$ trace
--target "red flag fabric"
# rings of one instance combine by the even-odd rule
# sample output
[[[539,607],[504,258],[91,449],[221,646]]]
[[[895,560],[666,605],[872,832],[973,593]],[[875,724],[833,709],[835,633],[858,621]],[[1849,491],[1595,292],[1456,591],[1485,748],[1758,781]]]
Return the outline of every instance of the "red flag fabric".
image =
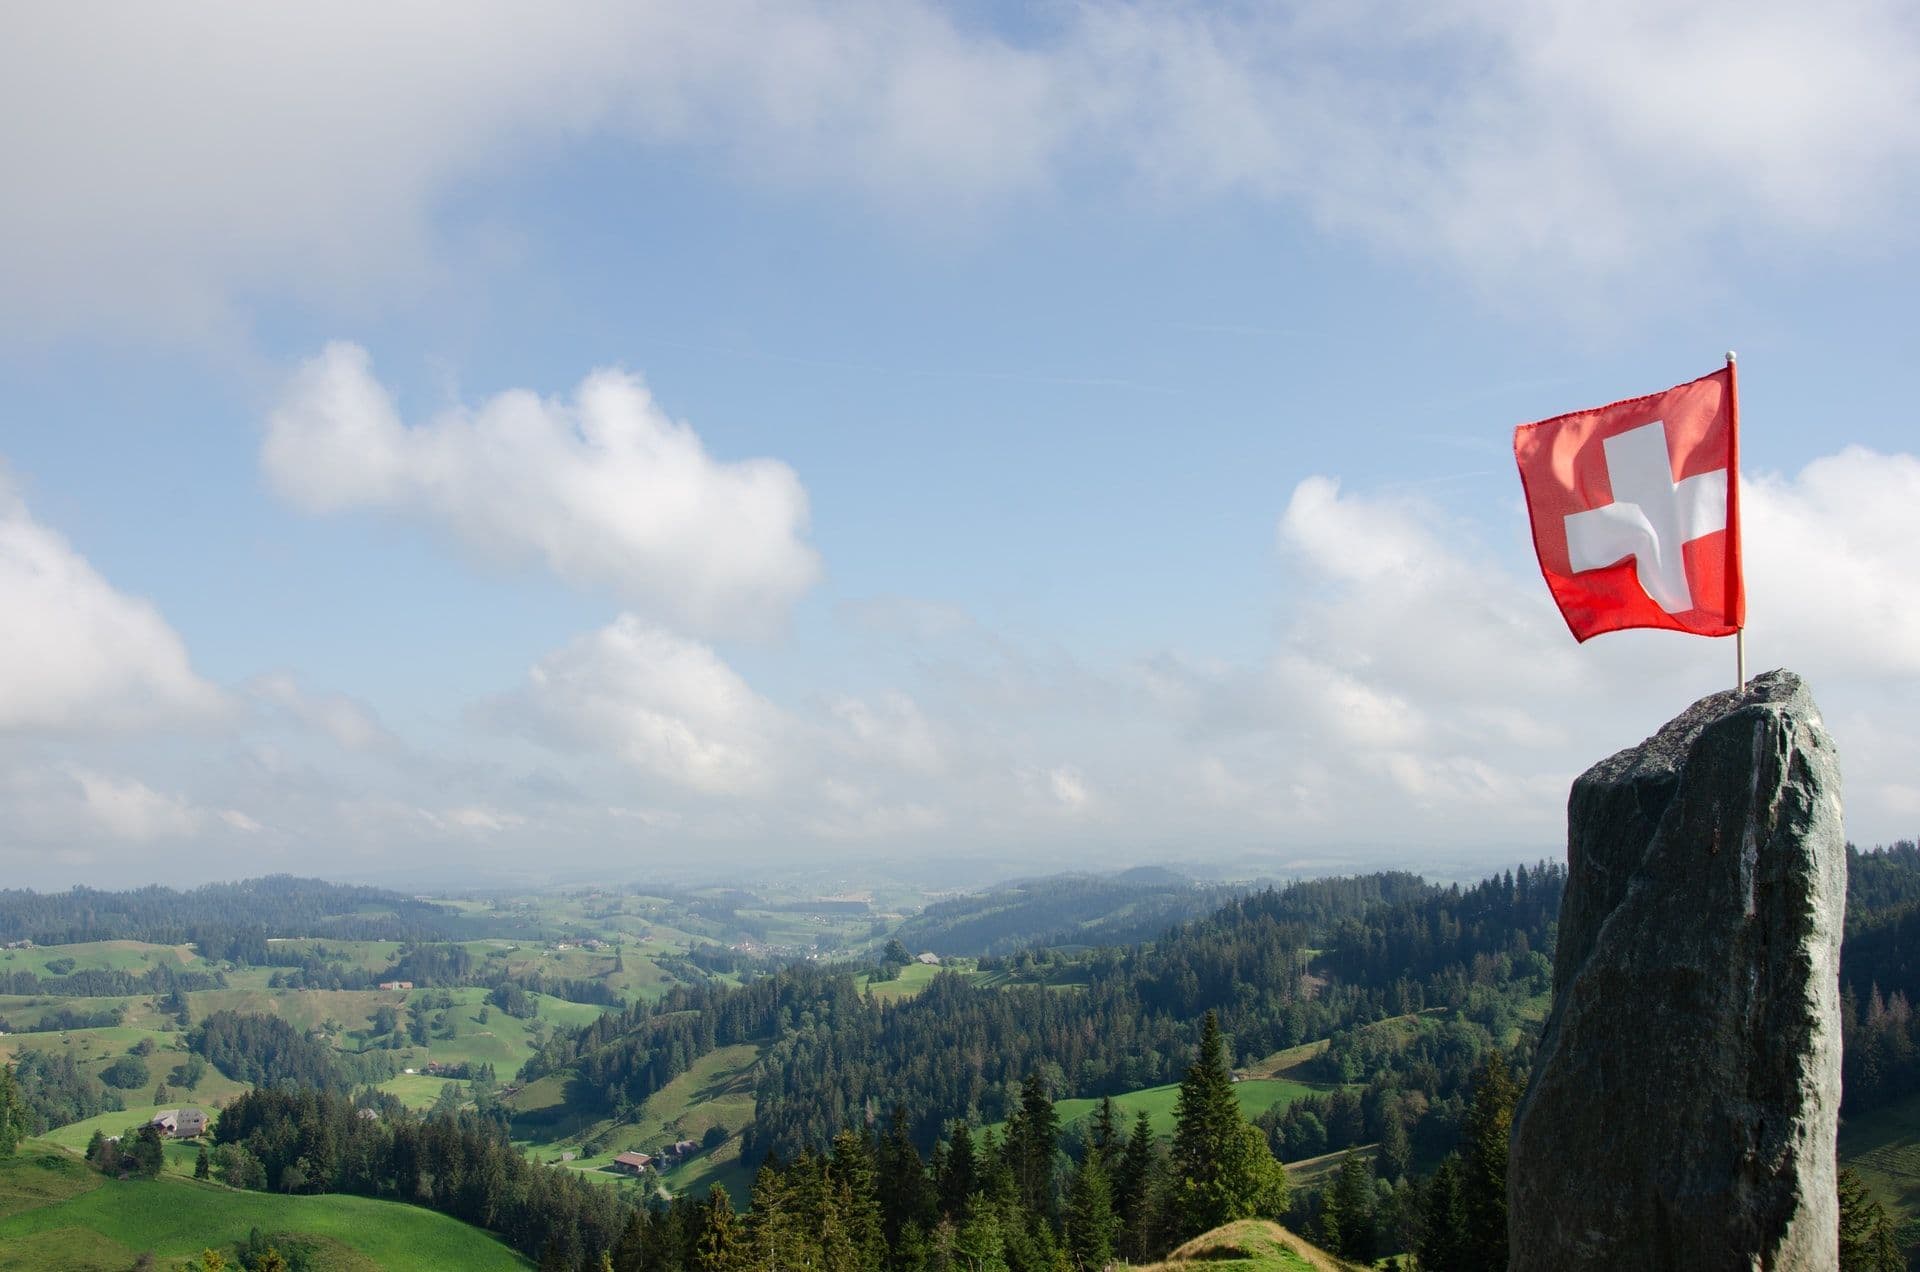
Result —
[[[1575,639],[1632,627],[1664,628],[1708,636],[1732,635],[1745,623],[1738,508],[1737,386],[1732,362],[1725,369],[1663,392],[1518,427],[1514,445],[1542,573]]]

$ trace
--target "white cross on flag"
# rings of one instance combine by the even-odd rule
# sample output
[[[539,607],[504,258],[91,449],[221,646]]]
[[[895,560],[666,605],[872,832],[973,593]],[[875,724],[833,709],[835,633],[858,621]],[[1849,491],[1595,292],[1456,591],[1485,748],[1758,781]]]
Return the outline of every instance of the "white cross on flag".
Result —
[[[1725,370],[1650,396],[1518,427],[1514,444],[1542,573],[1576,640],[1627,627],[1661,627],[1709,636],[1734,635],[1745,622],[1738,517],[1736,381],[1731,360]]]

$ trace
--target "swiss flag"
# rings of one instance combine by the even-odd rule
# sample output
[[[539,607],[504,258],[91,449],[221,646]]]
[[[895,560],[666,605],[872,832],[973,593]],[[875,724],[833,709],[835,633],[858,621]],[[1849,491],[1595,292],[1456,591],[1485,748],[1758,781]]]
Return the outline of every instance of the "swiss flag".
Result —
[[[1744,605],[1738,513],[1736,374],[1731,360],[1725,369],[1659,393],[1518,427],[1514,445],[1542,573],[1576,640],[1629,627],[1665,628],[1709,636],[1734,635],[1744,624]]]

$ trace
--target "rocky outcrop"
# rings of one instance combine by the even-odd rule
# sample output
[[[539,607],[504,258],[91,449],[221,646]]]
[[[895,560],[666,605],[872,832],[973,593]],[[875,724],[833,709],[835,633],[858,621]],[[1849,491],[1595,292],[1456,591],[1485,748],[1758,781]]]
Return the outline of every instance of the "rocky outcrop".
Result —
[[[1555,995],[1527,1092],[1515,1114],[1509,1180],[1511,1269],[1833,1269],[1838,1263],[1835,1149],[1841,1061],[1837,974],[1845,901],[1845,859],[1839,774],[1834,749],[1806,685],[1790,672],[1777,671],[1696,704],[1649,739],[1594,766],[1574,782],[1568,812],[1569,873],[1556,950]]]

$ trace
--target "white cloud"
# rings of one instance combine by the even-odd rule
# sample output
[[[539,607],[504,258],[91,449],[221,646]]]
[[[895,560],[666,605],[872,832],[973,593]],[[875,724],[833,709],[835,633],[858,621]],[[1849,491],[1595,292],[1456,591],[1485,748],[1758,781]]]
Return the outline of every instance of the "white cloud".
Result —
[[[373,708],[344,694],[332,693],[314,694],[302,689],[295,678],[285,673],[272,673],[253,678],[243,687],[256,701],[278,709],[301,726],[322,734],[347,751],[398,751],[402,744],[382,723]]]
[[[507,561],[535,558],[576,586],[610,588],[629,603],[703,630],[759,631],[772,627],[819,575],[818,555],[803,540],[809,518],[806,493],[790,468],[768,458],[724,463],[710,456],[690,426],[666,417],[637,378],[617,371],[595,371],[565,403],[521,391],[502,393],[474,410],[453,409],[424,424],[406,425],[372,372],[364,349],[335,343],[301,369],[271,419],[260,459],[280,494],[311,513],[331,513],[359,507],[385,508],[424,519],[478,552]]]
[[[1911,679],[1920,676],[1920,477],[1920,458],[1907,454],[1884,455],[1856,446],[1809,463],[1795,479],[1764,473],[1742,484],[1743,551],[1749,585],[1750,642],[1771,657],[1817,663],[1853,673]]]
[[[205,823],[204,815],[178,798],[160,793],[140,781],[77,769],[72,773],[81,788],[86,811],[103,829],[116,838],[139,841],[188,835],[200,829]]]
[[[746,793],[771,787],[783,758],[782,739],[789,729],[784,714],[757,694],[709,647],[649,624],[630,614],[606,627],[577,639],[534,666],[524,687],[492,705],[493,716],[563,750],[600,750],[667,784],[707,795]]]
[[[61,535],[36,521],[0,472],[0,616],[0,729],[0,734],[26,732],[72,734],[130,730],[210,721],[226,713],[224,695],[193,672],[183,641],[152,604],[117,591]]]
[[[833,719],[843,728],[843,747],[852,755],[866,761],[891,765],[921,774],[938,774],[945,766],[945,757],[935,727],[911,696],[895,691],[883,694],[877,703],[851,697],[836,697],[828,706]]]
[[[1093,798],[1084,777],[1078,769],[1070,765],[1062,765],[1050,770],[1046,776],[1047,791],[1061,807],[1073,813],[1078,813],[1087,809]]]
[[[348,303],[419,290],[449,253],[448,207],[459,193],[573,141],[612,138],[616,154],[695,145],[725,154],[744,181],[863,196],[921,219],[1090,184],[1176,203],[1238,196],[1301,209],[1329,229],[1511,287],[1599,281],[1628,266],[1679,262],[1722,239],[1844,241],[1867,230],[1898,234],[1920,152],[1920,23],[1896,0],[1811,7],[1782,0],[1583,4],[1573,0],[1367,0],[1336,6],[1170,6],[1099,0],[1027,16],[1018,35],[992,30],[969,11],[922,0],[748,0],[722,7],[588,2],[559,19],[536,7],[415,8],[347,2],[293,12],[229,2],[198,5],[193,21],[161,7],[34,6],[9,12],[0,46],[0,147],[11,181],[0,211],[0,280],[26,335],[107,320],[172,338],[223,329],[237,296],[277,292]]]
[[[0,766],[0,808],[10,832],[0,849],[39,844],[83,848],[100,844],[135,844],[191,836],[207,827],[207,815],[185,798],[156,790],[137,778],[121,774],[109,774],[81,764],[15,761]]]

